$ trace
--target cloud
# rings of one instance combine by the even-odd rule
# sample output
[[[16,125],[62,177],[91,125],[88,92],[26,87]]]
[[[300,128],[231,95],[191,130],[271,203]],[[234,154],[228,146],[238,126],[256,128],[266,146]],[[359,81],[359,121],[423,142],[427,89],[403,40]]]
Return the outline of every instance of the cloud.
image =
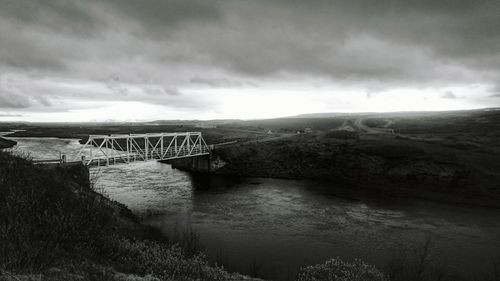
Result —
[[[125,83],[118,81],[104,82],[78,79],[67,79],[8,74],[0,75],[0,108],[30,109],[40,111],[52,110],[57,111],[65,111],[86,108],[89,102],[95,104],[90,106],[95,106],[99,103],[120,102],[139,102],[147,104],[189,109],[198,109],[210,105],[210,101],[203,97],[194,98],[182,92],[178,88],[155,84]]]
[[[32,104],[32,100],[23,95],[9,93],[7,92],[1,91],[0,94],[0,108],[12,108],[17,109],[30,107]]]
[[[447,99],[457,99],[457,97],[453,92],[449,91],[448,91],[441,95],[442,98]]]
[[[159,87],[161,88],[155,87],[147,87],[143,90],[149,95],[156,96],[181,96],[182,94],[177,88]]]
[[[119,74],[124,79],[145,79],[139,74],[145,69],[144,76],[159,76],[151,73],[157,70],[173,72],[176,82],[190,80],[183,75],[187,70],[222,69],[232,75],[239,74],[261,78],[287,73],[328,77],[334,80],[369,83],[381,81],[390,84],[447,83],[482,78],[479,69],[497,70],[500,54],[494,43],[500,42],[499,19],[500,4],[484,1],[446,1],[436,3],[429,1],[404,1],[383,0],[376,3],[359,0],[348,3],[344,1],[311,1],[307,3],[283,1],[209,1],[150,0],[142,2],[132,1],[99,1],[75,2],[56,0],[50,2],[30,1],[24,6],[14,1],[2,0],[9,3],[2,15],[6,23],[1,33],[8,44],[9,55],[1,55],[5,64],[18,68],[38,67],[83,72],[77,74],[102,79],[106,76]],[[102,75],[92,74],[99,65],[107,65],[101,69]],[[124,67],[134,74],[127,74],[111,65]],[[19,26],[26,31],[26,36],[17,32]],[[180,74],[169,70],[184,68]],[[220,80],[211,83],[224,83]]]
[[[0,113],[0,117],[23,117],[23,115],[21,114],[14,114],[4,113]]]
[[[254,83],[249,81],[243,81],[225,78],[212,78],[198,77],[194,77],[189,80],[189,82],[195,85],[199,85],[212,87],[219,88],[231,88],[246,87],[244,86],[250,87],[254,87],[258,85]]]
[[[139,2],[134,0],[111,0],[107,1],[96,1],[96,3],[103,4],[107,9],[115,11],[122,17],[129,17],[137,22],[146,30],[156,33],[171,29],[177,28],[179,25],[193,23],[205,24],[206,22],[210,22],[218,20],[223,16],[220,8],[219,1],[193,0],[186,1],[178,0],[147,0]]]
[[[500,81],[497,81],[493,86],[488,89],[488,92],[491,93],[492,93],[491,97],[495,97],[500,96]]]
[[[0,0],[1,9],[0,10],[0,17],[23,26],[38,26],[48,30],[73,32],[86,33],[91,29],[98,28],[99,24],[98,18],[94,17],[89,9],[88,5],[84,5],[82,1],[51,0],[49,1],[37,0]]]
[[[500,16],[500,2],[488,0],[445,0],[441,1],[419,0],[400,1],[394,0],[369,1],[313,0],[309,1],[281,0],[230,1],[226,0],[108,0],[69,1],[63,0],[0,0],[0,75],[14,74],[26,77],[16,90],[2,90],[0,102],[4,107],[45,111],[49,109],[80,108],[84,100],[138,102],[200,109],[212,99],[207,96],[199,96],[199,102],[189,94],[189,89],[235,89],[249,87],[288,90],[298,88],[315,88],[317,83],[326,88],[358,89],[373,99],[378,93],[398,88],[415,89],[432,89],[451,102],[456,93],[465,101],[488,103],[485,94],[478,92],[463,93],[454,91],[447,94],[445,89],[456,87],[468,88],[472,84],[499,85],[500,69]],[[350,97],[345,93],[345,103]]]

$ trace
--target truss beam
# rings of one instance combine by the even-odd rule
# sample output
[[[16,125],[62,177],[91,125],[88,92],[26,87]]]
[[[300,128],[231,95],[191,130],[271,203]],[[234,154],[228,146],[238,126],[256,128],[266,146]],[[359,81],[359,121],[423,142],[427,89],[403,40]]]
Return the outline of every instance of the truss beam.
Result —
[[[192,157],[210,154],[210,150],[203,138],[201,132],[180,132],[176,133],[125,134],[103,135],[90,135],[84,146],[79,152],[76,159],[77,161],[81,160],[84,165],[91,166],[111,165],[123,163],[129,163],[137,161],[165,160],[188,157]]]

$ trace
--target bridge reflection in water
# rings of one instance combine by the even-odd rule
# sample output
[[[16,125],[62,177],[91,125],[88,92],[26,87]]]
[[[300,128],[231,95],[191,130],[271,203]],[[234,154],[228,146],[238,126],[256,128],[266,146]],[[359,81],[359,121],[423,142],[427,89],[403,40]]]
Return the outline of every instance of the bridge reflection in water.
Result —
[[[113,165],[123,163],[129,163],[138,161],[161,160],[168,160],[189,157],[201,156],[210,154],[210,149],[203,138],[201,132],[177,132],[175,133],[159,133],[137,134],[94,135],[90,135],[87,141],[74,160],[77,161],[82,161],[84,165],[88,166]]]

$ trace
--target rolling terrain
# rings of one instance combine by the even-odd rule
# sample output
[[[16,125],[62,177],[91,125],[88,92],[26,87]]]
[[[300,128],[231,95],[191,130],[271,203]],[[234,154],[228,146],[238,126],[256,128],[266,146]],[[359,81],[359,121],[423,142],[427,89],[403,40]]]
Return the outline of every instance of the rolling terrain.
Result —
[[[494,109],[441,112],[334,114],[316,114],[264,120],[189,121],[157,121],[148,123],[64,124],[1,124],[0,130],[20,130],[9,136],[20,137],[48,137],[79,138],[83,141],[90,134],[136,133],[188,131],[201,131],[208,144],[231,142],[227,145],[217,146],[213,154],[214,164],[211,172],[224,175],[309,179],[332,182],[333,186],[346,187],[353,190],[381,191],[385,194],[494,206],[500,206],[500,126],[500,110]],[[173,162],[176,167],[189,169],[186,160]]]

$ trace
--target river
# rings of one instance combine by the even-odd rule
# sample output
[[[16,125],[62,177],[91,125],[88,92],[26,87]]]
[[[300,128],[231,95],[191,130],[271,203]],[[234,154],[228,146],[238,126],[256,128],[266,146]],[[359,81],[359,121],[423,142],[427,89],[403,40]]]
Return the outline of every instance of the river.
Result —
[[[109,197],[127,205],[146,224],[157,226],[168,235],[190,228],[199,236],[200,243],[211,260],[221,262],[230,270],[263,277],[283,280],[292,279],[301,265],[322,262],[331,257],[338,256],[348,260],[358,258],[384,269],[394,259],[399,259],[404,255],[414,255],[413,249],[421,249],[426,241],[430,239],[430,257],[446,266],[448,271],[462,275],[483,276],[500,256],[500,209],[465,206],[457,206],[421,200],[385,199],[367,196],[345,196],[345,189],[335,187],[330,184],[307,181],[254,178],[233,178],[217,176],[201,176],[174,169],[169,165],[156,162],[137,163],[91,169],[94,174],[98,174],[98,184]],[[34,138],[10,138],[18,142],[17,149],[30,152],[33,158],[58,158],[60,153],[68,154],[68,160],[82,147],[76,139]]]

